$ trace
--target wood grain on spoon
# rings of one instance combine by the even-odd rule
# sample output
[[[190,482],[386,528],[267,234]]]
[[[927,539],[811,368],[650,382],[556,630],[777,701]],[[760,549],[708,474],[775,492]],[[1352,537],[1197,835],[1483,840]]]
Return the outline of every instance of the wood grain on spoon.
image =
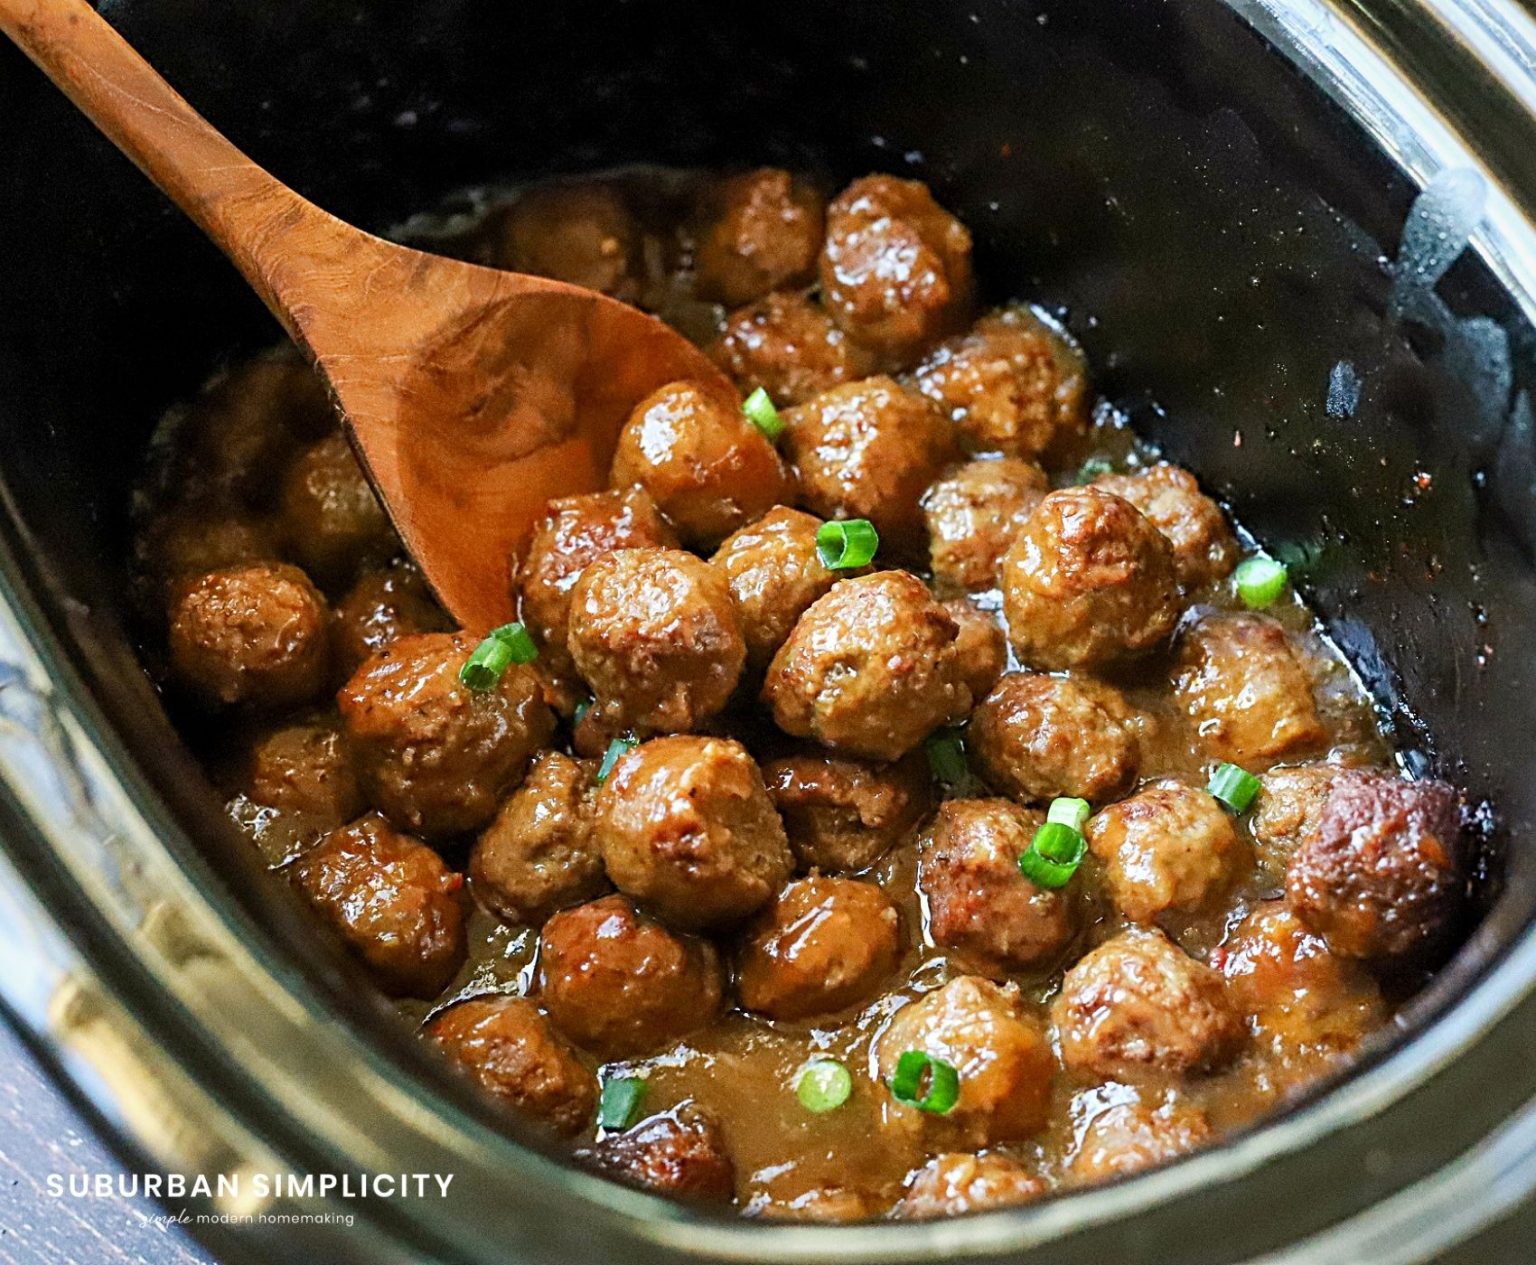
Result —
[[[601,487],[617,435],[631,407],[654,388],[680,378],[726,380],[700,351],[662,323],[609,297],[566,284],[454,261],[393,244],[342,222],[280,183],[216,132],[83,0],[0,0],[0,27],[228,256],[325,377],[366,467],[404,540],[445,606],[463,626],[481,631],[514,618],[507,565],[551,497]]]

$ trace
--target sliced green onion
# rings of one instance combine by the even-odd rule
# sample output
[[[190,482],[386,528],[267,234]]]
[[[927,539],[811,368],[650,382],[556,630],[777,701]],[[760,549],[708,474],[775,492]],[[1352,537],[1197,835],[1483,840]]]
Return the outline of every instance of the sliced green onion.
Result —
[[[637,740],[627,735],[612,739],[603,758],[596,777],[597,785],[604,783],[616,764],[624,755],[638,745]]]
[[[532,663],[538,656],[537,647],[527,629],[520,623],[513,623],[493,630],[479,643],[461,668],[459,675],[461,682],[473,691],[482,692],[495,688],[510,665]]]
[[[625,1130],[635,1123],[648,1086],[643,1077],[618,1077],[604,1081],[601,1090],[598,1109],[598,1124],[606,1130]]]
[[[1106,458],[1097,456],[1090,458],[1083,463],[1075,477],[1075,483],[1080,486],[1091,483],[1097,479],[1114,472],[1114,464]]]
[[[852,1090],[852,1077],[845,1066],[833,1060],[819,1060],[809,1064],[801,1073],[796,1084],[796,1096],[806,1110],[816,1114],[824,1113],[842,1106],[850,1097]]]
[[[1090,804],[1083,798],[1056,798],[1050,804],[1047,815],[1047,822],[1063,824],[1081,834],[1091,814]]]
[[[1216,768],[1209,781],[1207,791],[1235,815],[1241,815],[1247,811],[1261,789],[1260,779],[1237,765],[1230,763],[1223,763]]]
[[[743,413],[763,434],[771,442],[777,442],[783,432],[785,425],[766,390],[760,387],[747,396],[742,406]]]
[[[968,764],[961,738],[953,732],[940,732],[931,736],[925,741],[924,748],[932,775],[939,781],[950,786],[957,786],[966,781],[969,772]]]
[[[865,519],[828,521],[817,531],[816,541],[818,556],[823,566],[830,570],[845,570],[865,566],[874,558],[879,542],[878,534],[872,523]]]
[[[1057,890],[1066,886],[1075,873],[1087,850],[1086,840],[1081,832],[1062,822],[1048,820],[1037,829],[1028,848],[1019,857],[1018,865],[1024,876],[1045,890]]]
[[[1268,557],[1256,557],[1244,561],[1235,570],[1234,579],[1238,594],[1244,606],[1255,610],[1267,608],[1280,598],[1284,592],[1288,581],[1288,572],[1284,564]]]
[[[587,698],[578,702],[574,707],[572,722],[573,726],[579,726],[592,706],[595,700],[591,698]]]
[[[952,1064],[915,1048],[904,1052],[898,1059],[895,1071],[889,1082],[890,1091],[898,1101],[926,1112],[942,1115],[953,1109],[959,1097],[959,1073]],[[928,1089],[922,1091],[926,1079]]]

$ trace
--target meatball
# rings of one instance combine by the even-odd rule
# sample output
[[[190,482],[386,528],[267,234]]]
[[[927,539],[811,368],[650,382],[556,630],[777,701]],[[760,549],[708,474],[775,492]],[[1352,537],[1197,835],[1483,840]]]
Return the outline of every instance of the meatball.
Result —
[[[898,911],[878,886],[849,879],[815,876],[790,882],[748,928],[737,961],[737,989],[742,1007],[772,1019],[793,1020],[840,1011],[869,998],[896,965],[901,947]]]
[[[1156,647],[1171,634],[1181,609],[1172,553],[1165,537],[1127,501],[1089,486],[1053,491],[1035,508],[1004,556],[1001,573],[1005,612],[1015,652],[1030,667],[1056,669],[1107,664]]]
[[[450,623],[445,612],[437,604],[419,570],[407,561],[363,574],[335,607],[332,634],[334,667],[348,677],[372,654],[409,634],[449,631]]]
[[[328,586],[343,582],[363,567],[382,565],[398,552],[400,545],[392,525],[346,438],[335,433],[316,442],[298,455],[283,478],[279,504],[280,529],[288,551],[317,581]]]
[[[285,859],[295,845],[305,844],[359,816],[366,809],[344,739],[336,722],[321,718],[294,721],[261,734],[247,750],[237,782],[248,804],[260,807],[250,824],[265,856],[273,864]]]
[[[960,1095],[946,1114],[927,1113],[889,1097],[884,1111],[891,1125],[920,1130],[926,1139],[944,1148],[976,1148],[1026,1139],[1044,1127],[1048,1119],[1051,1085],[1056,1065],[1042,1024],[1026,1013],[1017,987],[965,975],[897,1011],[876,1043],[874,1054],[880,1081],[888,1086],[902,1053],[917,1049],[956,1068]]]
[[[449,870],[437,853],[418,840],[397,831],[378,814],[370,814],[332,832],[294,865],[292,875],[300,891],[360,958],[379,985],[392,996],[433,998],[452,981],[466,957],[466,939],[460,896],[462,876]]]
[[[1076,1128],[1077,1142],[1066,1171],[1074,1181],[1089,1185],[1165,1163],[1206,1143],[1212,1131],[1204,1113],[1175,1097],[1157,1107],[1134,1096],[1107,1103],[1095,1102],[1092,1114]],[[1098,1091],[1087,1091],[1074,1104],[1103,1097]]]
[[[926,904],[929,934],[938,946],[954,951],[969,967],[1000,980],[1012,973],[1050,966],[1074,938],[1079,916],[1069,891],[1043,889],[1021,874],[1018,863],[1044,818],[1004,799],[946,800],[919,846],[918,888]]]
[[[592,839],[587,814],[588,775],[579,762],[557,751],[547,751],[537,758],[522,785],[506,801],[476,841],[470,857],[469,871],[473,892],[482,904],[507,922],[537,924],[557,910],[600,895],[606,885],[601,857]]]
[[[568,1136],[583,1132],[593,1117],[598,1095],[596,1079],[530,1000],[493,994],[458,1003],[434,1018],[425,1034],[487,1090],[523,1114]]]
[[[1327,737],[1315,707],[1311,682],[1284,629],[1270,617],[1245,613],[1229,614],[1207,614],[1181,632],[1174,684],[1177,701],[1194,722],[1205,750],[1215,760],[1236,763],[1253,772],[1280,759],[1315,747]]]
[[[1045,802],[1057,797],[1078,797],[1101,803],[1121,793],[1135,777],[1139,758],[1138,743],[1129,721],[1130,708],[1118,691],[1097,682],[1019,672],[1006,674],[973,713],[966,739],[979,771],[990,784],[1023,802]]]
[[[1217,1065],[1233,1054],[1241,1036],[1241,1024],[1225,993],[1222,977],[1211,968],[1187,956],[1160,931],[1131,927],[1087,954],[1067,972],[1052,1011],[1064,1064],[1071,1070],[1105,1079],[1128,1079],[1145,1072],[1184,1073]]]
[[[1325,802],[1316,833],[1302,839],[1291,860],[1286,877],[1286,901],[1310,930],[1322,936],[1336,956],[1377,960],[1412,957],[1437,948],[1460,912],[1466,888],[1458,795],[1452,787],[1436,781],[1404,781],[1384,773],[1349,771],[1340,774]]]
[[[884,571],[841,582],[807,609],[771,663],[762,692],[777,725],[787,733],[871,759],[897,760],[940,726],[965,714],[972,702],[956,647],[958,626],[920,580],[904,571]]]
[[[826,311],[801,292],[778,292],[728,315],[719,337],[707,348],[711,357],[745,395],[761,387],[779,407],[792,407],[836,386],[863,378],[875,371],[874,357],[837,327]]]
[[[771,291],[809,283],[813,279],[824,233],[824,199],[814,187],[781,169],[763,168],[730,178],[710,192],[695,249],[696,288],[700,295],[734,307],[759,299]]]
[[[980,608],[966,598],[950,598],[941,604],[954,620],[958,629],[955,647],[963,679],[974,700],[984,698],[993,690],[1007,665],[1007,641],[999,622],[993,613]]]
[[[928,345],[957,327],[968,313],[972,296],[971,237],[964,225],[937,205],[924,183],[875,174],[852,182],[827,208],[826,241],[818,264],[822,298],[840,328],[897,367],[909,365]]]
[[[1201,491],[1193,475],[1183,468],[1162,461],[1134,475],[1107,475],[1096,480],[1094,485],[1129,501],[1169,540],[1180,582],[1193,589],[1220,581],[1233,570],[1238,556],[1238,546],[1221,508]]]
[[[280,556],[271,522],[246,510],[215,503],[182,506],[159,515],[148,522],[134,545],[137,577],[146,582],[146,596],[156,606],[174,596],[184,584],[213,571],[238,568],[255,562],[273,562]]]
[[[1001,452],[1016,457],[1034,458],[1058,446],[1060,439],[1082,432],[1086,422],[1086,373],[1081,355],[1066,340],[1027,309],[1013,308],[984,316],[969,332],[940,344],[914,374],[917,389],[936,402],[957,427],[968,450]]]
[[[824,518],[866,518],[878,529],[882,549],[907,557],[922,557],[926,542],[921,498],[925,490],[957,456],[950,427],[928,401],[882,375],[832,388],[782,415],[786,427],[782,441],[797,476],[800,503]]]
[[[997,1153],[946,1153],[936,1157],[911,1177],[904,1195],[894,1209],[895,1216],[904,1219],[929,1219],[1014,1206],[1032,1201],[1048,1192],[1047,1184],[1024,1164],[1008,1155]]]
[[[568,674],[574,670],[567,647],[572,589],[586,567],[597,558],[620,549],[677,544],[676,537],[658,511],[649,493],[639,487],[580,495],[553,501],[530,541],[518,579],[522,618],[540,645],[541,662],[552,674]]]
[[[1190,915],[1210,910],[1240,876],[1246,856],[1230,816],[1208,792],[1169,779],[1144,788],[1132,797],[1110,805],[1092,818],[1087,827],[1088,846],[1103,865],[1108,887],[1117,910],[1130,922],[1148,924],[1171,914]]]
[[[1282,874],[1299,843],[1316,833],[1328,795],[1342,770],[1339,765],[1316,763],[1271,770],[1262,776],[1260,789],[1249,822],[1259,862],[1268,872]]]
[[[460,670],[481,639],[463,632],[404,636],[367,659],[338,693],[338,706],[361,782],[371,802],[401,826],[434,838],[477,829],[490,819],[504,795],[520,780],[530,759],[553,733],[554,719],[542,699],[538,676],[528,667],[510,666],[493,689],[475,692],[459,680]]]
[[[623,896],[611,895],[553,915],[545,925],[540,942],[539,971],[540,998],[555,1023],[575,1041],[606,1059],[650,1054],[668,1046],[712,1019],[722,998],[723,978],[718,956],[708,942],[675,934],[640,912]]]
[[[641,1121],[628,1131],[606,1134],[583,1158],[605,1174],[635,1186],[672,1197],[728,1202],[735,1196],[735,1168],[719,1128],[711,1117],[689,1103]]]
[[[733,598],[724,573],[689,553],[670,549],[637,547],[603,555],[586,568],[572,590],[568,646],[575,667],[596,696],[592,711],[606,723],[643,734],[691,730],[718,713],[730,699],[744,668],[746,650]]]
[[[790,844],[800,868],[846,873],[863,871],[912,833],[931,808],[931,777],[924,754],[917,751],[895,763],[876,763],[825,754],[799,754],[771,761],[763,769],[768,792],[785,823]]]
[[[595,800],[594,827],[609,875],[619,889],[655,908],[668,922],[685,927],[715,926],[748,916],[763,906],[791,873],[792,858],[781,822],[763,785],[761,771],[743,746],[732,740],[679,736],[651,740],[619,758]]]
[[[1033,462],[1010,458],[995,460],[975,460],[960,466],[930,486],[921,499],[928,532],[931,569],[937,586],[950,592],[974,592],[997,587],[1001,558],[1031,512],[1050,489],[1045,472]]]
[[[1279,1055],[1316,1052],[1343,1054],[1353,1051],[1365,1033],[1379,1026],[1385,1014],[1379,989],[1360,963],[1333,955],[1321,938],[1309,932],[1292,911],[1279,901],[1259,905],[1235,928],[1222,947],[1221,960],[1230,998],[1248,1021],[1252,1035]]]
[[[170,664],[179,682],[204,703],[217,706],[244,705],[271,711],[309,703],[324,688],[329,668],[328,615],[324,599],[301,570],[281,564],[259,563],[209,572],[182,588],[168,612]]]
[[[767,1220],[811,1223],[836,1224],[872,1219],[884,1211],[887,1201],[874,1191],[853,1186],[827,1184],[781,1196],[757,1194],[747,1209],[747,1215],[755,1215]]]
[[[490,247],[494,265],[569,283],[633,302],[639,297],[642,280],[642,232],[620,192],[597,183],[545,185],[522,194],[499,220]]]

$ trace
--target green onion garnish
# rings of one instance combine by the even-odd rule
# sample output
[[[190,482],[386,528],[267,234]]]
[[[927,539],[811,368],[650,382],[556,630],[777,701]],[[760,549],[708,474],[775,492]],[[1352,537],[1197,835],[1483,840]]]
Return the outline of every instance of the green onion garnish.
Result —
[[[1114,472],[1114,464],[1106,458],[1097,456],[1090,458],[1083,463],[1073,481],[1079,486],[1091,483],[1097,479]]]
[[[889,1083],[890,1092],[898,1101],[926,1112],[942,1115],[948,1113],[956,1104],[959,1094],[959,1073],[952,1064],[915,1048],[901,1054]],[[922,1092],[925,1080],[927,1084],[926,1092]]]
[[[476,647],[460,670],[459,677],[462,683],[473,691],[482,692],[495,688],[508,668],[514,664],[529,664],[538,658],[537,646],[522,623],[514,623],[493,629]]]
[[[817,1060],[804,1067],[796,1083],[796,1095],[802,1106],[809,1112],[820,1114],[836,1109],[847,1101],[852,1091],[852,1077],[845,1066],[833,1060]]]
[[[1048,820],[1037,829],[1028,848],[1019,857],[1018,865],[1023,875],[1042,889],[1057,890],[1066,886],[1075,873],[1087,850],[1086,840],[1080,831],[1060,821]]]
[[[746,398],[742,406],[743,413],[763,434],[771,442],[777,442],[783,432],[785,425],[766,390],[759,386]]]
[[[1260,779],[1233,763],[1222,763],[1215,769],[1208,783],[1207,791],[1235,815],[1241,815],[1248,810],[1261,788]]]
[[[578,702],[573,710],[572,727],[579,726],[592,706],[595,700],[589,697]]]
[[[874,558],[879,542],[878,534],[872,523],[865,519],[828,521],[817,532],[816,541],[818,556],[823,566],[830,570],[846,570],[865,566]]]
[[[1244,606],[1254,610],[1267,608],[1280,598],[1284,592],[1288,581],[1288,572],[1284,564],[1268,557],[1256,557],[1244,561],[1235,570],[1234,579],[1238,594]]]
[[[1090,804],[1083,798],[1056,798],[1050,804],[1047,815],[1047,821],[1066,825],[1078,833],[1082,833],[1091,814]]]
[[[616,764],[624,755],[638,745],[637,740],[629,736],[623,736],[612,739],[603,758],[596,777],[597,785],[604,783]]]
[[[944,731],[931,736],[925,741],[924,748],[932,775],[940,782],[950,786],[957,786],[963,783],[968,775],[968,764],[961,738],[952,731]]]
[[[603,1081],[598,1108],[598,1124],[606,1130],[625,1130],[635,1123],[647,1088],[646,1079],[638,1077],[619,1077]]]

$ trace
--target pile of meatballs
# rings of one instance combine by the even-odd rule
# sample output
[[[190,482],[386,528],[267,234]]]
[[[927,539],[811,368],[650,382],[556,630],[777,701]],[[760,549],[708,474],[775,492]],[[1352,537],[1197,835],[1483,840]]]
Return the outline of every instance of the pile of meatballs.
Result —
[[[790,1218],[930,1217],[1018,1203],[1175,1157],[1338,1064],[1451,945],[1469,893],[1460,804],[1452,788],[1395,774],[1363,697],[1290,596],[1271,611],[1243,610],[1230,578],[1243,553],[1222,511],[1183,468],[1118,452],[1114,470],[1082,463],[1102,447],[1080,353],[1030,308],[978,306],[968,230],[916,181],[868,175],[829,199],[808,179],[771,169],[648,190],[616,179],[541,185],[497,206],[460,249],[488,262],[591,286],[659,311],[695,332],[736,387],[676,381],[638,403],[618,439],[608,488],[555,501],[508,573],[536,657],[473,689],[460,671],[490,629],[454,629],[400,546],[309,370],[282,351],[234,367],[166,426],[140,491],[136,556],[149,662],[251,839],[387,995],[429,1003],[421,1031],[460,1070],[526,1120],[570,1138],[582,1162],[644,1188]],[[853,1089],[824,1112],[886,1161],[848,1154],[845,1177],[779,1187],[739,1160],[762,1104],[714,1105],[685,1053],[727,1020],[845,1063]],[[1086,857],[1064,887],[1038,886],[1018,865],[1055,799],[1087,800]],[[527,930],[537,953],[513,985],[476,972],[467,927],[476,918]],[[890,1092],[898,1061],[912,1050],[955,1069],[959,1093],[939,1111]],[[604,1086],[670,1052],[679,1072],[628,1118],[597,1117]],[[833,519],[872,524],[879,548],[867,564],[829,566],[817,535]],[[1209,771],[1227,762],[1262,778],[1252,809],[1237,813],[1206,791]],[[741,400],[763,390],[783,430],[749,420]],[[933,758],[935,742],[965,753],[959,772]],[[764,1090],[794,1106],[794,1077]]]

